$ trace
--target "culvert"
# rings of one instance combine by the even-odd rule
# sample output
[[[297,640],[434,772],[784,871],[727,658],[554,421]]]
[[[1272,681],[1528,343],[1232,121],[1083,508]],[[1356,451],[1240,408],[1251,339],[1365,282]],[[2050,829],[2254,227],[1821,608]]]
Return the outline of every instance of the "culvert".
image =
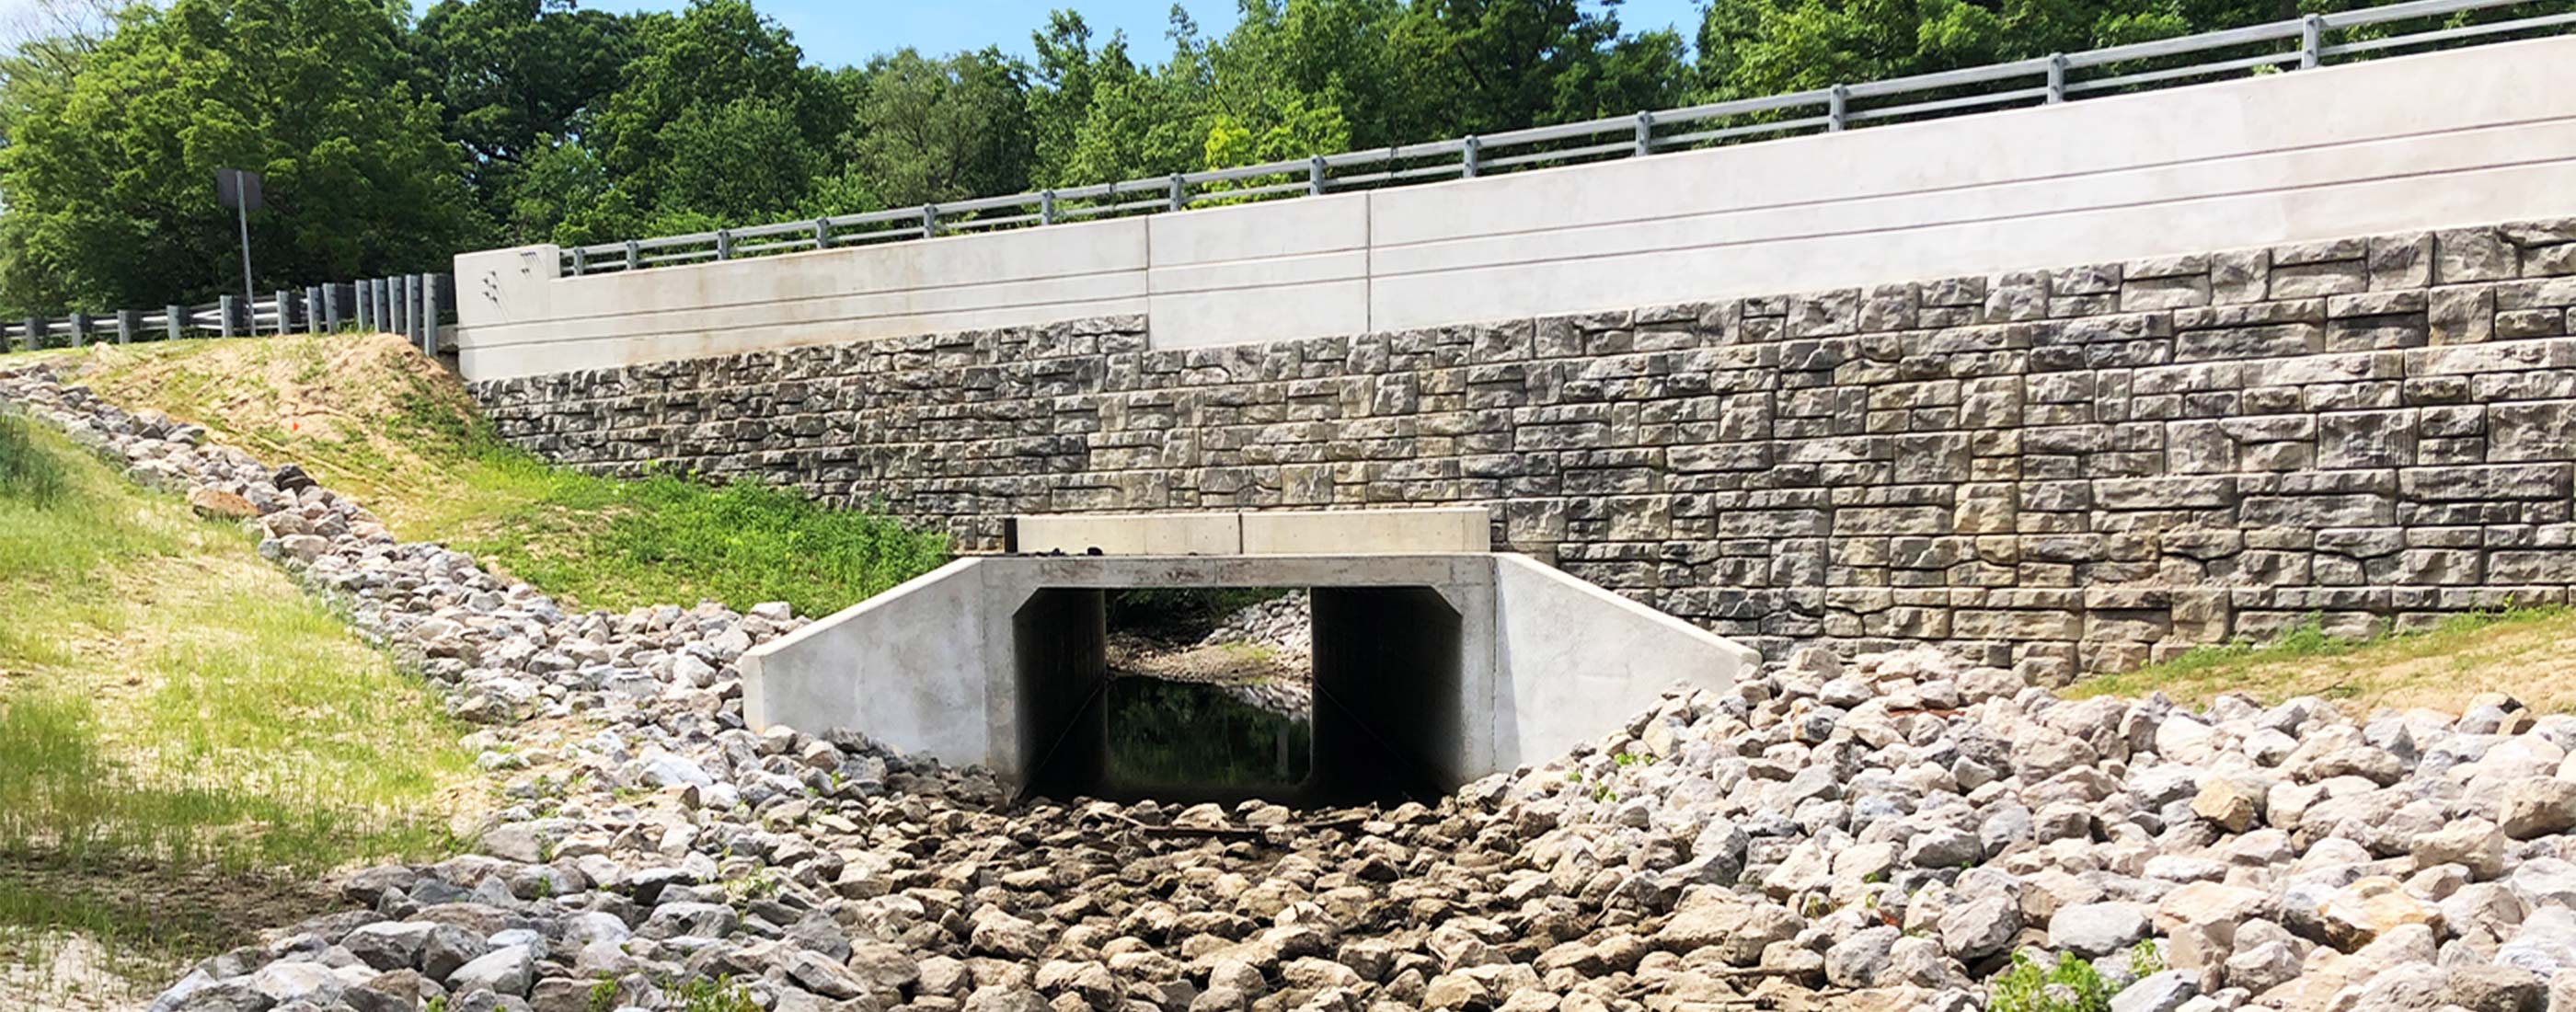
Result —
[[[743,660],[747,721],[817,733],[848,727],[901,750],[984,767],[1027,792],[1059,797],[1207,794],[1218,785],[1123,783],[1113,775],[1108,722],[1107,593],[1136,588],[1296,587],[1311,593],[1313,684],[1309,768],[1297,781],[1247,793],[1295,801],[1332,802],[1438,796],[1480,777],[1544,759],[1615,728],[1678,683],[1723,690],[1760,660],[1752,650],[1518,554],[1463,550],[1484,540],[1482,510],[1056,518],[1018,525],[1022,549],[1071,553],[967,557],[755,650]],[[1202,554],[1109,554],[1181,546]],[[1238,522],[1230,535],[1211,518]]]
[[[1465,718],[1453,704],[1462,690],[1462,615],[1446,596],[1429,586],[1305,586],[1312,616],[1305,651],[1304,692],[1279,694],[1302,704],[1287,712],[1241,700],[1229,684],[1168,681],[1144,674],[1122,676],[1109,660],[1108,600],[1117,589],[1040,587],[1012,615],[1012,668],[1018,755],[1029,759],[1019,780],[1027,793],[1056,797],[1226,801],[1255,798],[1300,805],[1429,800],[1461,783],[1457,761]],[[1132,754],[1146,747],[1178,753],[1151,764]],[[1161,719],[1172,726],[1140,726]]]

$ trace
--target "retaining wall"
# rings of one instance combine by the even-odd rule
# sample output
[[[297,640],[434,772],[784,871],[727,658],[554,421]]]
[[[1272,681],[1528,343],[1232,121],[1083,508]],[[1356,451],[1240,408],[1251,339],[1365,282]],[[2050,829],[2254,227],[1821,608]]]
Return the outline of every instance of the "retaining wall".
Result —
[[[553,245],[458,256],[460,369],[476,381],[853,340],[1116,315],[1142,317],[1157,350],[1305,338],[2199,251],[2566,213],[2576,186],[2576,37],[2557,37],[2392,58],[2137,94],[1419,186],[621,273],[563,277]]]
[[[1773,654],[1792,643],[1936,642],[2047,674],[2113,668],[2235,636],[2267,637],[2313,614],[2339,634],[2429,622],[2447,611],[2567,599],[2576,578],[2576,336],[2576,219],[2562,219],[1378,334],[1190,350],[1149,350],[1139,317],[910,337],[484,382],[473,388],[505,436],[554,459],[614,472],[662,465],[785,483],[834,501],[878,501],[992,549],[1006,514],[1377,505],[1485,504],[1497,546],[1520,550]]]

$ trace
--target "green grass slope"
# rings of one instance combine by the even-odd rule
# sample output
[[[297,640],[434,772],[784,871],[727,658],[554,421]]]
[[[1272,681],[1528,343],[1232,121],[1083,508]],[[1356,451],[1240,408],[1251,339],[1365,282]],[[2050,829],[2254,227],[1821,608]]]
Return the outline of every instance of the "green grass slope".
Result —
[[[303,887],[281,884],[361,860],[442,855],[454,846],[454,818],[483,803],[470,758],[457,744],[464,729],[445,718],[427,690],[256,555],[254,539],[237,526],[200,520],[177,498],[143,491],[54,433],[16,416],[0,416],[0,966],[41,940],[78,932],[120,958],[178,957],[236,943],[267,918]]]
[[[552,467],[496,439],[454,379],[392,335],[328,334],[93,348],[62,359],[78,380],[127,408],[157,410],[207,427],[219,439],[274,463],[297,462],[325,484],[364,503],[404,539],[444,542],[578,605],[611,609],[715,599],[738,609],[782,599],[812,616],[834,612],[948,561],[945,536],[912,530],[880,513],[826,509],[795,494],[748,482],[714,488],[675,474],[628,482]]]

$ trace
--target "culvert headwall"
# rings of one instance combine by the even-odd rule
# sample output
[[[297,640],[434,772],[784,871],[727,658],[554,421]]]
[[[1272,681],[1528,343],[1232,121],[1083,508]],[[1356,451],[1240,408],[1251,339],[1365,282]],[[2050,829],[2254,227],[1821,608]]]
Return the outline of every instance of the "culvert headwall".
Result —
[[[1679,683],[1722,690],[1760,661],[1752,650],[1513,553],[1428,553],[1375,555],[1123,556],[990,556],[961,560],[751,652],[744,660],[746,718],[756,727],[784,725],[814,733],[847,727],[898,748],[955,763],[983,764],[1017,787],[1058,795],[1103,793],[1102,592],[1128,588],[1304,587],[1314,595],[1314,779],[1324,795],[1423,796],[1555,754],[1611,730]]]

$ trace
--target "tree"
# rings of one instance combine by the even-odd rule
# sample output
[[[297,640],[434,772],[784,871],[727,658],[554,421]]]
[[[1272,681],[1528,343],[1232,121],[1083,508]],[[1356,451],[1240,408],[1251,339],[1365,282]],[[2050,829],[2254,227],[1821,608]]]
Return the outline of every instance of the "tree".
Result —
[[[1763,95],[1981,65],[2293,18],[2304,12],[2324,12],[2368,5],[2369,0],[2014,0],[1999,3],[1976,0],[1730,0],[1708,8],[1699,32],[1699,74],[1705,95],[1720,99]]]
[[[799,206],[850,120],[849,95],[827,72],[806,66],[789,32],[756,12],[747,0],[694,0],[679,14],[641,14],[635,23],[634,52],[588,139],[621,195],[659,220],[736,225],[767,221]]]
[[[0,188],[10,203],[0,222],[0,294],[13,310],[52,312],[68,305],[96,310],[202,299],[237,284],[235,218],[215,202],[212,178],[217,167],[244,167],[265,173],[269,208],[250,219],[263,286],[436,268],[478,231],[455,150],[440,138],[438,109],[411,91],[395,20],[369,0],[176,0],[165,10],[130,8],[69,83],[34,98],[0,154]]]
[[[86,57],[115,25],[115,14],[122,5],[118,0],[31,0],[0,19],[0,44],[6,47],[6,56],[0,56],[0,95],[27,87],[66,88]],[[17,104],[0,97],[0,117]],[[0,138],[5,138],[5,117],[0,119]]]
[[[1586,12],[1579,0],[1415,0],[1394,41],[1426,84],[1418,101],[1426,108],[1440,110],[1444,122],[1439,134],[1486,133],[1632,113],[1676,104],[1685,92],[1688,74],[1680,38],[1669,31],[1625,35],[1610,3],[1599,12]]]
[[[897,206],[1019,192],[1029,184],[1033,149],[1025,68],[993,48],[934,60],[907,48],[872,61],[862,77],[852,144],[858,176],[869,181],[873,194]]]
[[[448,137],[462,145],[469,158],[469,180],[489,213],[503,224],[504,241],[519,242],[541,237],[522,230],[527,221],[516,212],[513,179],[531,159],[554,149],[556,139],[580,134],[585,120],[614,88],[634,46],[630,21],[601,11],[576,9],[569,0],[441,0],[424,14],[413,39],[425,92],[438,98]]]
[[[1091,30],[1077,12],[1058,10],[1050,13],[1048,26],[1032,35],[1036,60],[1025,102],[1031,116],[1034,177],[1044,182],[1065,183],[1062,173],[1071,163],[1080,125],[1085,121],[1103,80],[1124,81],[1138,72],[1127,53],[1124,35],[1114,35],[1096,51],[1091,46]]]

